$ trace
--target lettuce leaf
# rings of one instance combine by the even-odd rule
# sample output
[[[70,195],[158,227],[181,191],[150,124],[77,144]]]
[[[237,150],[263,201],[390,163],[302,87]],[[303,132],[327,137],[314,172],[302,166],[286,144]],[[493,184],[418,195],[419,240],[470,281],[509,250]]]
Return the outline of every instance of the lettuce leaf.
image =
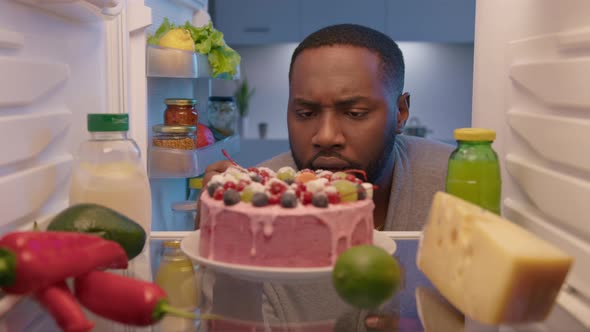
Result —
[[[239,54],[225,43],[223,33],[215,29],[211,22],[201,27],[195,27],[188,21],[183,25],[177,26],[170,22],[166,17],[160,26],[153,36],[148,37],[148,44],[158,45],[160,38],[169,31],[176,28],[180,28],[188,30],[195,44],[195,51],[208,56],[208,60],[212,70],[212,76],[221,78],[229,75],[230,78],[237,74],[237,69],[240,63],[241,59]]]
[[[147,42],[148,44],[157,45],[158,45],[160,38],[166,34],[169,31],[176,28],[176,27],[173,23],[169,22],[168,18],[165,18],[160,26],[156,31],[154,35],[148,37]]]

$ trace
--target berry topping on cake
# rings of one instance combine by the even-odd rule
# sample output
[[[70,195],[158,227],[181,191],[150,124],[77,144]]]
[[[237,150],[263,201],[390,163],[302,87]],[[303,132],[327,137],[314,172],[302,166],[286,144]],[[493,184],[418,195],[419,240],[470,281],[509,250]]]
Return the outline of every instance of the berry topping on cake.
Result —
[[[227,169],[224,173],[213,176],[207,186],[207,193],[216,200],[223,200],[225,205],[230,206],[241,202],[257,207],[279,205],[284,208],[293,208],[299,205],[321,208],[326,208],[330,205],[342,204],[367,199],[372,199],[373,193],[373,185],[360,179],[357,175],[360,174],[364,176],[364,172],[355,170],[333,172],[325,170],[315,170],[305,169],[297,172],[292,167],[284,167],[275,172],[268,168],[260,167],[261,168],[251,167],[247,169],[236,166]]]

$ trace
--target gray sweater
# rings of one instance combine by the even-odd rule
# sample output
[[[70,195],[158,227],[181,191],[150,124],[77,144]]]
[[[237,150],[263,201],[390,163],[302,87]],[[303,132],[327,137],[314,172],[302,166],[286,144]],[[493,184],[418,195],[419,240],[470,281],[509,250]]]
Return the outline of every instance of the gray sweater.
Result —
[[[396,137],[396,143],[394,147],[395,161],[389,204],[384,231],[420,231],[424,224],[434,193],[445,188],[445,181],[448,159],[453,149],[450,145],[416,137],[400,135]],[[258,165],[263,166],[276,170],[284,166],[296,167],[290,152],[286,152]]]

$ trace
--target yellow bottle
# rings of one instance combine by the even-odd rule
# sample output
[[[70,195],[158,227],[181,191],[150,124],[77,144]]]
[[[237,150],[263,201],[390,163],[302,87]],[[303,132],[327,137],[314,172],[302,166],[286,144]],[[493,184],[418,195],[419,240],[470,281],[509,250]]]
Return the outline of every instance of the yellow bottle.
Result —
[[[180,248],[180,241],[165,241],[163,245],[163,253],[160,260],[160,264],[155,277],[155,283],[161,287],[166,291],[170,305],[186,311],[194,311],[199,307],[200,290],[198,276],[190,259],[184,254]],[[160,325],[161,331],[196,331],[195,321],[189,319],[167,316],[161,321]]]

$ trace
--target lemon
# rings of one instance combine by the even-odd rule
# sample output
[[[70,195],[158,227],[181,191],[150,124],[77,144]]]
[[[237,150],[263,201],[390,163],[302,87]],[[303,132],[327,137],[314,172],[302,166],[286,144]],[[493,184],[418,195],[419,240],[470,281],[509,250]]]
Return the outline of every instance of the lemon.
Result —
[[[194,42],[189,31],[185,29],[177,28],[169,31],[161,38],[158,45],[162,47],[178,49],[192,51],[194,51]]]
[[[349,248],[338,257],[332,275],[333,284],[336,291],[342,299],[353,306],[365,309],[371,309],[376,308],[392,296],[397,290],[401,282],[401,271],[398,262],[382,248],[371,245],[363,245]]]

